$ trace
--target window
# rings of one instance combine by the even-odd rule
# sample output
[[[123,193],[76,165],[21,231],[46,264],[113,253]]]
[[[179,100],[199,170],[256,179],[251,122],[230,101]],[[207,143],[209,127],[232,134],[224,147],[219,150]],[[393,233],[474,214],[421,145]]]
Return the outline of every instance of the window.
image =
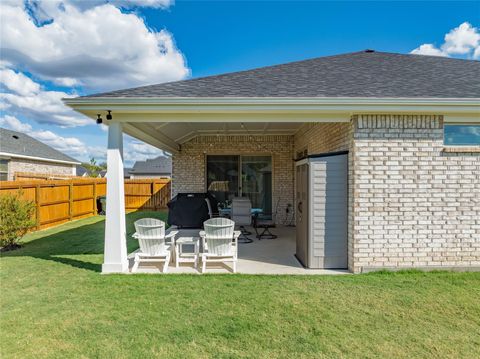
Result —
[[[444,127],[444,145],[449,146],[480,146],[480,125],[461,125],[446,124]]]
[[[0,181],[4,181],[8,180],[8,163],[9,161],[5,159],[0,159]]]

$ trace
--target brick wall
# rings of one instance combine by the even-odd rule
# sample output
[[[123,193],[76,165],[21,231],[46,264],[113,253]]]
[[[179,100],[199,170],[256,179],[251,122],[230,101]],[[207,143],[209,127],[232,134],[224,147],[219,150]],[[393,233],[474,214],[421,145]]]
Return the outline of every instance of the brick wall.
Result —
[[[294,136],[295,143],[294,148],[295,154],[306,149],[308,154],[315,154],[345,150],[348,150],[350,138],[350,123],[305,123]]]
[[[206,154],[230,154],[239,155],[244,154],[271,155],[273,164],[273,211],[278,201],[279,201],[277,222],[281,223],[285,218],[287,204],[293,204],[293,170],[294,166],[293,157],[293,136],[275,136],[271,135],[259,136],[199,136],[182,145],[181,152],[173,156],[172,165],[172,190],[174,195],[180,192],[206,192]]]
[[[9,180],[14,180],[14,172],[25,172],[36,173],[49,174],[70,175],[70,176],[75,174],[73,171],[73,165],[56,163],[39,161],[30,160],[17,158],[12,158],[9,162],[8,168],[9,176]]]
[[[350,172],[353,191],[353,211],[350,216],[351,246],[350,258],[351,270],[357,272],[380,268],[426,267],[433,268],[462,267],[480,267],[480,153],[454,153],[443,150],[443,125],[442,116],[360,115],[353,118],[354,137],[350,149],[353,167]]]

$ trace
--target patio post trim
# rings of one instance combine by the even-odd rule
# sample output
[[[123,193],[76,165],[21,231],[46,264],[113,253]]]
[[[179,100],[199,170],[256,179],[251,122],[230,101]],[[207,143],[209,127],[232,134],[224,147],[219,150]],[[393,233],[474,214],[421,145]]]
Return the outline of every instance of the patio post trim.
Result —
[[[106,210],[105,233],[104,262],[102,266],[102,273],[123,273],[128,271],[128,265],[126,239],[125,211],[123,159],[123,141],[122,124],[118,122],[112,122],[108,128],[107,173],[107,197]]]

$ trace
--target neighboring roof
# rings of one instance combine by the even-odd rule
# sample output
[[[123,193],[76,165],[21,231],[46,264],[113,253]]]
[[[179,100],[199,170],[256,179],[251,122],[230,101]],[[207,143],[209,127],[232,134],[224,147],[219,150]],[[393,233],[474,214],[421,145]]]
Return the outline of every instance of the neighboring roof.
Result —
[[[82,176],[86,174],[88,174],[88,170],[84,167],[80,165],[77,165],[76,168],[76,175],[78,176]]]
[[[241,97],[245,98],[286,97],[321,97],[428,98],[480,98],[480,62],[478,61],[419,55],[378,52],[371,50],[318,58],[238,72],[121,90],[84,96],[83,98],[104,97],[108,98],[195,97]]]
[[[12,157],[24,157],[39,160],[43,160],[51,162],[64,163],[79,164],[80,162],[69,156],[49,146],[42,142],[37,140],[30,136],[19,132],[0,128],[0,153],[8,155]]]
[[[133,167],[128,173],[136,175],[140,174],[163,175],[170,175],[172,171],[172,161],[171,157],[161,156],[152,159],[148,159],[145,161],[136,161]]]
[[[130,172],[132,168],[124,168],[124,178],[129,178],[130,176]]]

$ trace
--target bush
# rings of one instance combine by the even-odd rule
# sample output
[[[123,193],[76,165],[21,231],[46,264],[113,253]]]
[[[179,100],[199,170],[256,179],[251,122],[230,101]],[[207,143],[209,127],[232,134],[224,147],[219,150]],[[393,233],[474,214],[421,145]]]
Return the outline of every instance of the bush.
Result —
[[[19,247],[18,242],[26,233],[28,229],[35,225],[35,221],[33,217],[35,210],[35,205],[32,201],[28,201],[21,198],[21,194],[9,194],[0,196],[0,245],[4,250]]]

